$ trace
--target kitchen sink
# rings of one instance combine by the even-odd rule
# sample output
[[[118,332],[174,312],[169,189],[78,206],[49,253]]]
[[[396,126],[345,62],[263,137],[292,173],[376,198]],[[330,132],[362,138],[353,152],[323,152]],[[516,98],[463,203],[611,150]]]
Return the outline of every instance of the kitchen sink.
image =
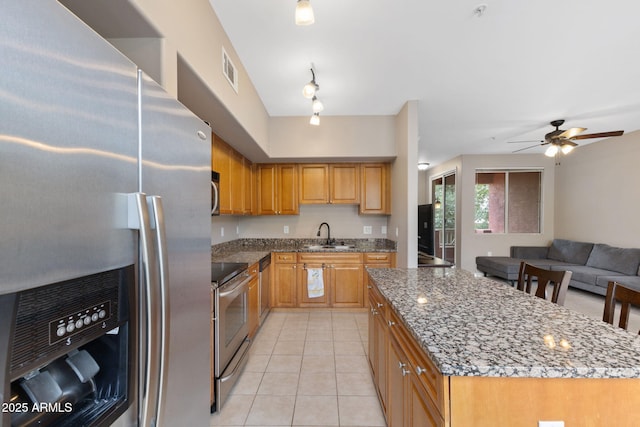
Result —
[[[353,245],[337,245],[339,244],[323,245],[318,244],[314,245],[304,245],[303,248],[309,250],[321,250],[325,249],[328,250],[344,250],[353,249],[356,247]]]

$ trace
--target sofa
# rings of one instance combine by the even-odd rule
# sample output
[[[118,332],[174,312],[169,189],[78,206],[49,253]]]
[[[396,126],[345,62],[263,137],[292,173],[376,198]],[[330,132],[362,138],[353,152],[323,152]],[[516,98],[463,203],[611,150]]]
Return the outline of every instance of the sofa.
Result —
[[[591,243],[560,239],[554,239],[550,246],[511,246],[510,251],[510,256],[476,256],[476,267],[487,276],[495,276],[514,283],[518,279],[519,267],[521,261],[543,268],[553,270],[569,270],[573,272],[569,286],[601,295],[606,295],[607,286],[609,281],[615,281],[640,291],[640,248],[621,248],[599,243]]]

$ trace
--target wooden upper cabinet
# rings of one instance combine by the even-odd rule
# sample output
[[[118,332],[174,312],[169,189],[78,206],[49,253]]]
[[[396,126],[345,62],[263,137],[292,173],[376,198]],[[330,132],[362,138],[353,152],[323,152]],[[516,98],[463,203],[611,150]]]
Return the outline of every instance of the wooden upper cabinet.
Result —
[[[299,164],[299,192],[301,204],[325,204],[329,202],[329,166],[325,164]]]
[[[329,193],[330,203],[339,204],[355,204],[359,203],[360,199],[359,195],[360,191],[360,173],[358,165],[354,164],[329,164]]]
[[[257,214],[262,215],[297,215],[299,212],[298,195],[298,180],[297,165],[293,164],[261,164],[257,166]]]
[[[359,169],[358,165],[352,164],[299,164],[299,180],[300,204],[357,204],[359,201]]]
[[[360,214],[390,214],[390,171],[389,164],[385,163],[380,163],[376,164],[360,164],[361,187]]]
[[[231,187],[232,176],[231,175],[231,147],[216,135],[212,134],[212,169],[220,173],[219,192],[220,214],[233,214],[231,196],[232,192]]]
[[[212,140],[212,169],[220,173],[220,214],[226,214],[243,215],[252,213],[253,203],[253,172],[251,166],[251,162],[234,149],[219,137],[213,133]]]

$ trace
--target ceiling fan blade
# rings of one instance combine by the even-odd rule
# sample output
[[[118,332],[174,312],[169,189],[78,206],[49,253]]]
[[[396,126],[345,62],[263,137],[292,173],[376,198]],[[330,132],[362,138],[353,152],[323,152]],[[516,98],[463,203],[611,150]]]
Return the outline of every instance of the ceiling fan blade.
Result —
[[[562,139],[570,139],[585,131],[587,129],[585,128],[579,128],[573,127],[575,128],[571,128],[564,131],[558,135],[557,134],[557,138]]]
[[[545,141],[541,140],[523,140],[519,141],[507,141],[507,143],[530,143],[535,142],[542,143]]]
[[[541,146],[547,144],[545,143],[541,144],[538,144],[523,148],[513,151],[512,152],[512,153],[516,153],[522,151],[523,151],[536,147]]]
[[[624,134],[624,130],[618,130],[620,131],[615,131],[598,133],[579,135],[570,138],[568,139],[577,140],[593,138],[605,138],[609,137],[620,136]]]

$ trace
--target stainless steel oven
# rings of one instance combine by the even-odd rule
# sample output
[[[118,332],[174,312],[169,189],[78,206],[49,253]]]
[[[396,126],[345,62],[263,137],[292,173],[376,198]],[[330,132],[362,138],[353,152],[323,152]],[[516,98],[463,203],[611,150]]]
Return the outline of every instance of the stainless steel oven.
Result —
[[[215,409],[219,411],[245,364],[250,344],[248,337],[248,290],[250,279],[248,272],[248,263],[212,263],[212,284],[214,288],[214,365],[215,387]]]

